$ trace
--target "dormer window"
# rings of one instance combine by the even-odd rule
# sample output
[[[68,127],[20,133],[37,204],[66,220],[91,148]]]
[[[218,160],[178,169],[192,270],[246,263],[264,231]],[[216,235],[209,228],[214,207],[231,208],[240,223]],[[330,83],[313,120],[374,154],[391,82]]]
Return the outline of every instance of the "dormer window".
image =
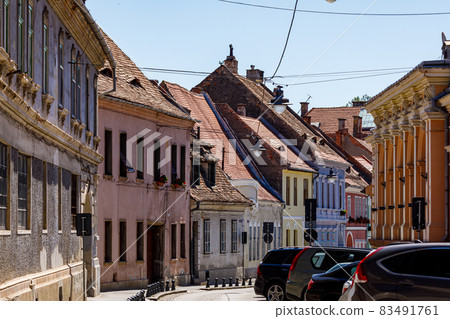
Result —
[[[143,88],[140,82],[137,78],[134,78],[133,80],[129,82],[132,85],[139,88]]]
[[[216,177],[215,162],[208,162],[208,172],[207,176],[208,180],[208,183],[210,187],[215,186],[216,182]]]
[[[100,73],[101,74],[108,77],[112,78],[113,76],[112,70],[109,68],[105,68],[101,70]]]

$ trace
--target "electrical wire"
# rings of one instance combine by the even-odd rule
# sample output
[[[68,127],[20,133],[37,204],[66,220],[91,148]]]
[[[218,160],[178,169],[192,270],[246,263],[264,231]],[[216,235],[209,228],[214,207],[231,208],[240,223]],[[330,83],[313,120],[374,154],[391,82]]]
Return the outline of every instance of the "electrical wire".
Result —
[[[299,85],[312,84],[330,82],[347,80],[364,78],[371,77],[383,76],[397,74],[406,73],[403,71],[397,71],[399,72],[380,73],[382,74],[367,75],[350,77],[334,79],[323,80],[306,82],[297,83],[289,84],[281,84],[277,82],[274,82],[274,84],[286,86],[295,86]]]
[[[340,12],[324,11],[312,10],[296,9],[297,12],[317,14],[339,15],[356,16],[364,15],[365,16],[391,17],[419,16],[427,16],[446,15],[450,15],[450,12],[439,12],[417,13],[367,13],[345,12]],[[285,11],[292,11],[292,9],[288,8],[271,6],[256,4],[247,3],[235,1],[225,0],[217,0],[221,2],[233,4],[253,7],[269,9]]]
[[[391,71],[402,70],[407,71],[412,69],[414,67],[396,67],[394,68],[368,69],[364,70],[357,70],[341,71],[327,72],[315,73],[303,74],[302,77],[316,77],[331,76],[348,75],[362,73],[371,73],[376,74],[383,71]],[[172,74],[184,75],[197,76],[206,76],[212,74],[209,72],[196,71],[173,69],[156,68],[146,67],[141,67],[140,69],[145,72],[163,73]],[[276,75],[272,80],[281,78],[296,78],[301,75]],[[269,77],[265,79],[270,79]]]
[[[288,33],[286,39],[283,51],[278,64],[271,78],[269,79],[271,79],[276,75],[284,57],[285,52],[288,44],[292,28],[293,24],[297,10],[298,0],[296,0],[295,4],[291,21]]]

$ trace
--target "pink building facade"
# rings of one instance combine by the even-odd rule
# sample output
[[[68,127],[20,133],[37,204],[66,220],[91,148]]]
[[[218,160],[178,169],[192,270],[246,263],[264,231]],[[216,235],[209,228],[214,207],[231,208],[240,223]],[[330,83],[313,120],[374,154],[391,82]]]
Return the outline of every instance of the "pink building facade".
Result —
[[[369,197],[368,196],[357,191],[353,192],[351,189],[347,189],[346,194],[347,223],[346,228],[346,246],[349,247],[364,248],[368,247],[368,224],[370,223],[368,211],[369,207],[368,202]]]
[[[181,285],[190,282],[189,243],[189,210],[190,198],[185,186],[175,187],[175,181],[179,179],[188,180],[190,175],[190,132],[195,122],[163,97],[155,84],[149,81],[132,62],[111,40],[106,38],[117,62],[117,91],[100,95],[99,102],[99,134],[101,138],[99,149],[105,159],[99,167],[99,190],[98,205],[99,209],[98,226],[99,231],[98,254],[101,266],[101,290],[141,288],[152,282],[175,279]],[[106,65],[99,79],[99,91],[107,90],[111,73]],[[157,183],[164,175],[168,180],[161,185]]]

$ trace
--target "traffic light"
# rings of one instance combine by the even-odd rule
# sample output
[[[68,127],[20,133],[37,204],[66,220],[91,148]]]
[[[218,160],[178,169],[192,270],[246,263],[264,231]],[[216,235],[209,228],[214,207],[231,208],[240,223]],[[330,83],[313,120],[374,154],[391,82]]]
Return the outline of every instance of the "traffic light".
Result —
[[[314,199],[305,199],[305,221],[308,222],[315,222],[317,218],[316,209],[317,211],[317,199],[313,198]]]

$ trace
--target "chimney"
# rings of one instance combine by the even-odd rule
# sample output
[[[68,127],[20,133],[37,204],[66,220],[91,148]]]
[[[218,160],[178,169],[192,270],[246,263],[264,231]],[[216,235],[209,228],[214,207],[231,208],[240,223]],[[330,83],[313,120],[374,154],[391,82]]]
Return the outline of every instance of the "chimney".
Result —
[[[353,136],[357,138],[362,138],[362,117],[358,116],[353,116]]]
[[[308,112],[309,104],[309,102],[300,102],[301,106],[301,117],[305,117]]]
[[[366,105],[366,101],[352,101],[353,108],[354,107],[364,107]]]
[[[305,122],[311,125],[311,116],[304,116],[302,117]]]
[[[244,104],[238,104],[236,105],[237,109],[237,113],[242,116],[246,116],[246,105]]]
[[[233,49],[234,51],[232,44],[229,45],[230,49],[230,54],[226,59],[224,62],[225,65],[232,73],[237,75],[238,73],[238,62],[233,54]]]
[[[191,89],[191,92],[195,93],[200,94],[204,91],[203,88],[199,87],[195,87]]]
[[[247,76],[247,79],[252,80],[252,81],[262,83],[264,78],[264,71],[258,70],[260,69],[255,69],[255,67],[254,65],[250,65],[251,69],[249,69],[245,72],[247,72],[246,78]]]
[[[339,118],[338,121],[338,131],[340,132],[346,129],[345,127],[345,123],[346,119],[344,118]]]

